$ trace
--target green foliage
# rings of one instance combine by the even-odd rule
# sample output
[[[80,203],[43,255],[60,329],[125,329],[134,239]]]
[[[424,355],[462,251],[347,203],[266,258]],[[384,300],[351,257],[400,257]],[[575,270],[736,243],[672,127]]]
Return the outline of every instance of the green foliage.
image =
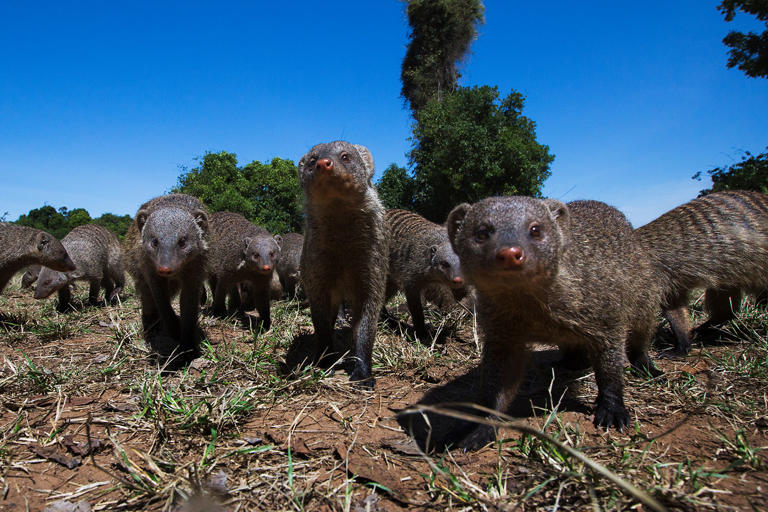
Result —
[[[387,209],[391,209],[395,208],[412,210],[414,206],[414,197],[416,189],[416,183],[414,178],[409,174],[407,170],[392,163],[384,172],[376,185],[379,198]]]
[[[275,157],[268,165],[255,161],[243,167],[242,172],[252,187],[250,196],[252,203],[256,205],[251,221],[273,233],[297,232],[302,230],[303,218],[302,195],[296,166],[292,161]]]
[[[414,115],[420,110],[433,98],[441,99],[445,93],[450,93],[455,90],[458,78],[457,63],[464,57],[477,33],[476,26],[483,22],[484,7],[480,0],[409,0],[406,11],[410,28],[410,41],[402,64],[401,73],[402,86],[401,95],[409,104]]]
[[[699,195],[703,196],[713,192],[728,190],[753,190],[768,194],[768,152],[754,155],[746,151],[741,161],[730,166],[716,168],[705,171],[711,178],[713,183],[712,188],[701,190]],[[702,172],[694,174],[693,179],[701,180]]]
[[[724,15],[727,22],[733,21],[737,10],[756,16],[758,20],[766,22],[766,30],[760,34],[732,31],[723,39],[723,43],[730,48],[728,64],[728,68],[737,67],[750,77],[759,77],[768,78],[768,2],[764,0],[723,0],[718,8]]]
[[[442,101],[432,100],[417,114],[413,132],[413,146],[409,155],[411,164],[415,166],[415,209],[431,221],[442,223],[455,205],[462,202],[475,202],[487,196],[516,194],[539,196],[542,183],[550,174],[549,167],[554,158],[549,152],[549,147],[536,142],[535,122],[522,115],[524,96],[513,90],[506,98],[500,99],[497,87],[483,86],[470,88],[460,87],[453,93],[445,96]]]
[[[88,211],[82,208],[77,208],[70,210],[66,207],[62,207],[57,210],[49,204],[39,208],[30,210],[28,214],[21,215],[15,223],[43,230],[60,239],[73,229],[81,225],[92,223],[101,225],[111,230],[122,240],[129,226],[132,219],[129,215],[119,217],[111,213],[106,213],[93,220]]]
[[[192,195],[204,202],[211,211],[228,211],[240,214],[273,233],[282,233],[301,230],[302,222],[301,193],[296,166],[292,161],[274,157],[271,163],[265,164],[255,161],[241,168],[237,164],[236,154],[223,151],[218,153],[208,153],[203,156],[200,165],[192,169],[183,168],[177,184],[173,191]]]
[[[94,223],[105,227],[116,234],[120,240],[122,240],[132,221],[132,217],[129,215],[118,216],[111,213],[105,213],[94,220]]]

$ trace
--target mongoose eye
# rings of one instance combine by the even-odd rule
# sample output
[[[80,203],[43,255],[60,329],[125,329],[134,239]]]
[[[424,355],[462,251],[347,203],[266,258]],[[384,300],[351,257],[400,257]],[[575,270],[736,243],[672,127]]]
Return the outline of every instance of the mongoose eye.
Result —
[[[184,248],[185,247],[187,242],[185,237],[178,240],[178,245],[180,248]]]
[[[447,262],[444,261],[440,263],[440,266],[441,268],[446,270],[450,268],[450,264]]]
[[[274,250],[272,253],[271,251],[269,255],[271,259],[274,259],[275,255],[275,254]]]
[[[340,156],[341,160],[345,162],[349,162],[350,158],[349,159],[349,154],[346,152],[342,152]]]
[[[532,224],[529,228],[530,237],[537,238],[541,237],[542,233],[542,231],[540,225],[536,224]]]
[[[316,158],[318,157],[311,157],[308,163],[310,167],[314,167],[316,164],[318,159]]]
[[[478,242],[482,242],[487,240],[490,236],[491,232],[489,228],[485,227],[479,227],[475,232],[475,240]]]
[[[159,244],[159,242],[157,238],[153,238],[152,242],[151,243],[152,247],[157,248]]]

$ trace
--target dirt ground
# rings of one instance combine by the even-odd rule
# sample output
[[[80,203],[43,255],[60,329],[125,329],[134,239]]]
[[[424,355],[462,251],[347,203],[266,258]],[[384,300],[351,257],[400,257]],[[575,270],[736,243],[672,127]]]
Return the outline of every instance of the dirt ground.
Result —
[[[556,444],[507,426],[497,443],[472,454],[446,448],[442,443],[464,421],[413,408],[471,401],[476,388],[479,347],[471,316],[461,312],[430,315],[436,341],[426,344],[409,339],[410,319],[396,303],[389,306],[400,321],[381,323],[374,358],[375,392],[360,391],[350,385],[345,370],[330,371],[302,364],[311,348],[311,321],[297,301],[273,301],[273,328],[255,340],[244,319],[200,319],[207,337],[202,356],[183,371],[159,372],[141,336],[138,301],[130,295],[116,307],[84,307],[67,314],[56,313],[53,300],[33,301],[30,291],[18,288],[18,277],[0,298],[0,510],[317,510],[374,511],[407,509],[442,510],[651,510],[632,494]],[[648,380],[627,371],[625,399],[635,422],[624,432],[596,430],[591,421],[596,389],[593,374],[562,369],[557,351],[544,346],[534,354],[522,391],[509,413],[521,424],[541,430],[657,500],[661,507],[678,510],[768,510],[768,313],[746,303],[744,312],[712,344],[696,344],[688,358],[656,358],[667,380]],[[655,355],[669,346],[670,333],[662,326],[657,337]],[[338,327],[336,343],[348,343],[348,329]]]

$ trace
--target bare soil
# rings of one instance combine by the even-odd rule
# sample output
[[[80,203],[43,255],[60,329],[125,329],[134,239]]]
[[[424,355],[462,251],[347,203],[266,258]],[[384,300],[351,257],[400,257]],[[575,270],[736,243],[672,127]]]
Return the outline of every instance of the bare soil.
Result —
[[[511,428],[502,429],[499,442],[475,453],[447,449],[442,441],[464,423],[435,413],[397,414],[415,406],[472,401],[478,380],[478,347],[471,315],[432,313],[432,327],[443,329],[435,343],[427,345],[407,339],[410,319],[399,310],[400,323],[381,326],[375,354],[376,391],[360,391],[349,384],[345,370],[331,372],[303,363],[311,350],[311,321],[297,302],[273,302],[273,328],[256,339],[242,320],[201,317],[208,340],[203,355],[183,371],[160,372],[141,338],[138,302],[131,296],[117,307],[85,307],[66,315],[55,312],[53,300],[35,301],[14,283],[0,298],[0,510],[42,510],[63,499],[71,507],[83,501],[93,510],[443,510],[648,510],[626,492],[552,445]],[[657,358],[667,380],[650,380],[626,372],[626,400],[635,420],[627,432],[597,430],[591,423],[596,387],[590,371],[573,372],[559,367],[557,351],[543,346],[535,353],[522,390],[509,414],[575,448],[673,510],[768,510],[768,359],[765,311],[748,310],[715,344],[697,345],[687,358]],[[656,341],[660,349],[668,348],[669,333],[662,327]],[[348,343],[348,329],[339,326],[337,343]]]

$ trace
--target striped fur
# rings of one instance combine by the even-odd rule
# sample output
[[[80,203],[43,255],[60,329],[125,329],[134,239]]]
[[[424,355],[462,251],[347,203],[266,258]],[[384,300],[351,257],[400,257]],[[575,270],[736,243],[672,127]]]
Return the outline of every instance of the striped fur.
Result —
[[[706,326],[729,320],[737,309],[741,290],[758,292],[768,287],[768,195],[751,191],[727,191],[715,193],[693,200],[666,213],[657,219],[635,230],[641,249],[647,253],[665,290],[663,307],[677,338],[677,351],[687,353],[690,347],[687,305],[689,291],[695,288],[707,288],[706,306],[712,316]]]
[[[422,294],[426,287],[433,285],[451,288],[455,293],[462,293],[464,288],[458,257],[451,247],[445,227],[431,222],[417,214],[405,210],[393,209],[387,211],[385,216],[390,235],[389,270],[386,295],[388,301],[399,289],[404,291],[412,317],[417,336],[425,341],[428,336],[424,322],[422,302]]]

